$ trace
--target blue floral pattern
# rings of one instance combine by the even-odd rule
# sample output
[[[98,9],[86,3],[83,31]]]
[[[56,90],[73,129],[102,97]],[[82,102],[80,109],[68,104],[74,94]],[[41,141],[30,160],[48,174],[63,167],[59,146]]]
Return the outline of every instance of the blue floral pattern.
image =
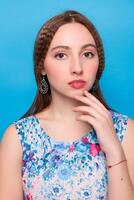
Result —
[[[107,200],[107,189],[108,181],[106,161],[105,153],[101,149],[94,129],[93,129],[79,139],[71,142],[56,141],[46,133],[41,126],[39,120],[33,115],[30,116],[17,121],[13,122],[17,130],[20,140],[23,151],[22,175],[24,195],[26,200],[94,200]],[[116,134],[121,142],[127,126],[127,116],[113,111],[111,112]]]

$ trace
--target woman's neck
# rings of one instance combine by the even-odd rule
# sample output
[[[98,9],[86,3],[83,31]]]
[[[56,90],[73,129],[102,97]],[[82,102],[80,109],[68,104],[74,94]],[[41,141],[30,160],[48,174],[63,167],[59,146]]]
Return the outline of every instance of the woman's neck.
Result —
[[[50,120],[55,121],[62,121],[64,124],[64,122],[68,124],[73,124],[71,123],[78,124],[85,124],[89,126],[90,125],[86,123],[81,121],[76,120],[77,116],[78,116],[82,113],[78,112],[76,112],[72,111],[73,108],[79,106],[84,105],[86,105],[79,101],[78,101],[75,99],[65,96],[58,95],[54,95],[50,104],[44,111],[46,111],[47,116]]]
[[[81,134],[86,133],[93,128],[89,123],[82,121],[80,121],[76,120],[77,116],[78,116],[82,113],[72,111],[73,108],[78,106],[85,105],[85,104],[74,99],[69,98],[65,97],[67,96],[59,98],[60,97],[56,95],[56,97],[55,98],[51,98],[53,99],[48,107],[41,111],[43,112],[40,113],[36,116],[42,119],[42,127],[44,122],[45,125],[48,124],[48,126],[53,124],[61,128],[62,132],[64,132],[68,130],[69,132],[73,132],[75,136],[77,135],[81,136]],[[59,132],[59,128],[58,131],[56,132]],[[56,130],[55,127],[54,130]],[[45,119],[45,123],[44,121]],[[64,129],[66,130],[63,130]]]

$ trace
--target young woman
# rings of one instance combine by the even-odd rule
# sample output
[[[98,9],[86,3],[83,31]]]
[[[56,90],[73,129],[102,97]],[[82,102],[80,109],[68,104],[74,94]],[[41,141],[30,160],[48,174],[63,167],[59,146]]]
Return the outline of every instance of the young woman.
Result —
[[[8,127],[3,137],[1,145],[0,192],[2,200],[21,200],[24,192],[25,199],[30,200],[94,200],[134,200],[134,156],[132,153],[134,137],[134,121],[127,116],[110,109],[104,100],[99,86],[99,82],[104,68],[104,52],[101,40],[93,24],[84,16],[78,12],[74,11],[67,11],[54,17],[45,23],[40,30],[35,43],[34,56],[34,70],[38,88],[35,100],[28,112],[20,119],[16,121]]]

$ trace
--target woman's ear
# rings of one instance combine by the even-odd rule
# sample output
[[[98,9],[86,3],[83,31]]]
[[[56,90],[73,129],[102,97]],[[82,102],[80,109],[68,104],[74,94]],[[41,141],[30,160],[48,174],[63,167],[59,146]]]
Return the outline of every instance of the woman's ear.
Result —
[[[41,72],[42,75],[44,76],[46,73],[45,74],[45,70],[44,68]]]

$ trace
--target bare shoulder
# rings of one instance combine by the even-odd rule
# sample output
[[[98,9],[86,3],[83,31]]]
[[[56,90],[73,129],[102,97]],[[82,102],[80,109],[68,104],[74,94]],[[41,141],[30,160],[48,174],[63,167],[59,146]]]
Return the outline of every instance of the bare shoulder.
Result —
[[[11,125],[6,128],[8,129],[6,129],[1,142],[1,149],[2,153],[4,151],[8,151],[10,148],[10,152],[14,151],[16,153],[20,155],[22,154],[22,150],[21,146],[17,132],[17,131],[14,124],[11,124]]]
[[[134,120],[130,118],[128,118],[127,125],[126,133],[125,133],[122,143],[123,148],[128,162],[128,166],[130,174],[131,179],[133,183],[134,186],[134,156],[133,152],[134,146]]]
[[[4,165],[8,165],[8,163],[15,165],[16,163],[16,166],[21,164],[22,156],[22,149],[17,132],[17,131],[14,124],[11,124],[6,130],[3,136],[1,143],[1,149],[0,147],[1,155],[1,163],[6,164]]]
[[[17,136],[17,131],[14,124],[11,124],[6,130],[3,136],[0,149],[0,178],[1,176],[0,183],[1,187],[0,188],[0,193],[2,197],[2,199],[12,199],[17,200],[18,198],[21,200],[22,198],[22,180],[21,176],[22,156],[22,150],[18,135]],[[8,194],[7,192],[8,189]]]

